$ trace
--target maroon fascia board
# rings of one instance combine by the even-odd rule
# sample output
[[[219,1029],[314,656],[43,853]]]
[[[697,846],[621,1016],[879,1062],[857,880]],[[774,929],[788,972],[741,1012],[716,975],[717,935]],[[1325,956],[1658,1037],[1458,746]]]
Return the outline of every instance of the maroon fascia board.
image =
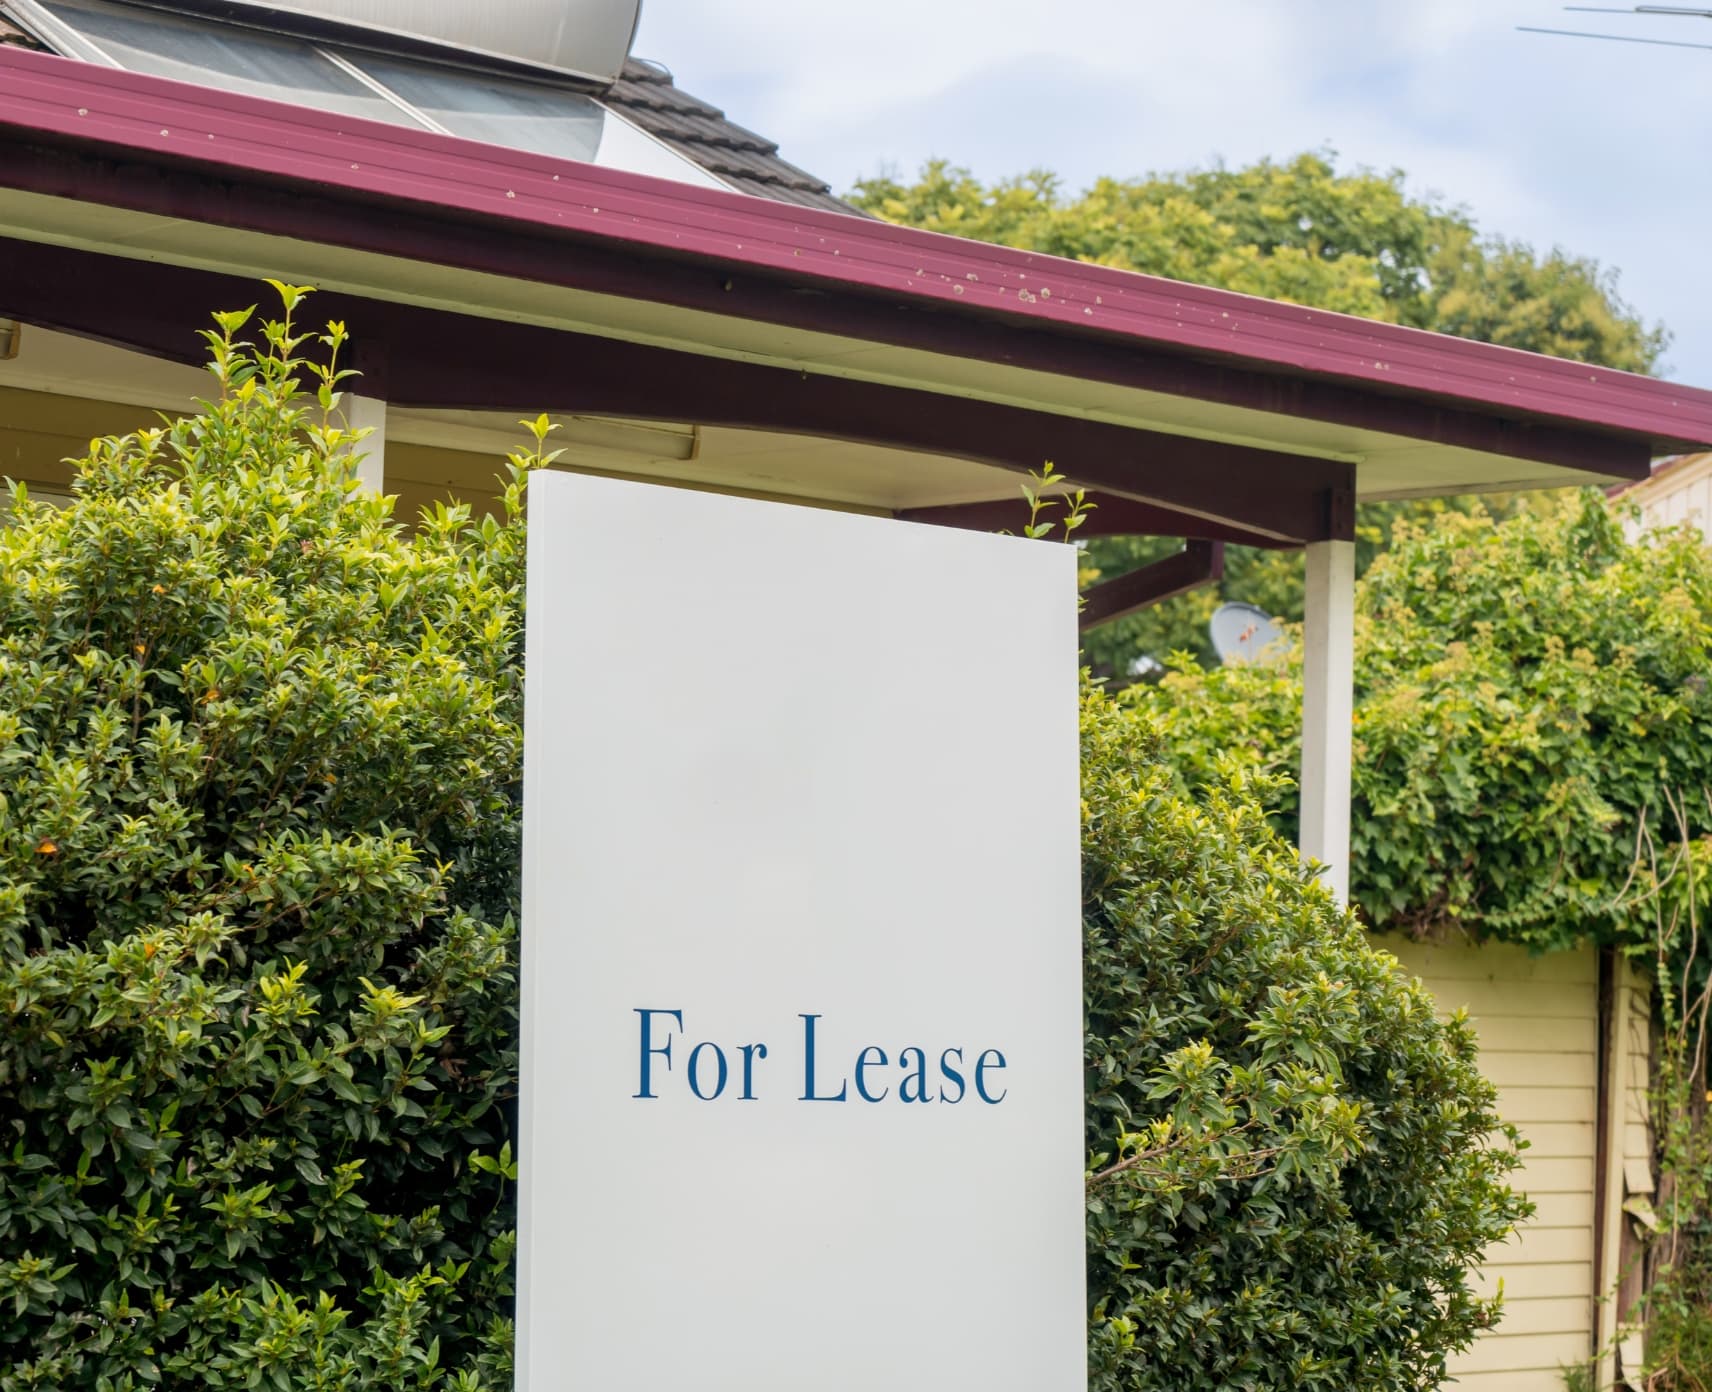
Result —
[[[1022,474],[1047,462],[1099,492],[1092,527],[1274,545],[1354,538],[1354,465],[962,398],[415,306],[322,291],[313,313],[346,323],[354,341],[349,359],[363,388],[401,407],[609,415],[833,438],[979,462]],[[211,307],[241,307],[257,298],[252,281],[193,269],[156,264],[140,277],[132,260],[78,249],[0,237],[0,315],[194,365],[206,359],[201,333]],[[969,513],[954,509],[920,519],[968,526]]]
[[[1648,437],[1468,409],[1423,396],[1386,395],[1363,386],[1249,370],[1092,334],[1082,338],[945,312],[932,303],[905,305],[855,294],[836,295],[774,278],[667,257],[644,258],[608,243],[466,219],[426,206],[331,200],[311,187],[251,181],[235,192],[233,183],[182,162],[122,160],[77,148],[8,143],[0,138],[0,183],[47,194],[251,229],[556,285],[728,314],[740,311],[750,320],[836,333],[990,362],[1034,364],[1063,374],[1297,417],[1334,421],[1426,441],[1573,468],[1613,478],[1645,478],[1652,449]],[[386,368],[369,354],[368,381],[387,396]]]
[[[452,223],[478,222],[493,261],[511,248],[492,244],[496,228],[517,237],[520,252],[545,235],[566,263],[622,259],[633,274],[607,280],[658,299],[943,351],[1320,418],[1551,462],[1592,464],[1606,445],[1643,443],[1655,453],[1712,444],[1712,392],[1557,359],[741,195],[681,184],[203,88],[32,52],[0,49],[0,183],[493,271]],[[432,213],[411,235],[353,212],[353,204]],[[576,265],[555,276],[526,254],[513,274],[579,284]],[[100,158],[55,172],[43,153],[65,146]],[[184,166],[215,176],[194,198],[168,176]],[[697,269],[696,290],[651,272],[672,261]],[[272,183],[316,195],[269,203],[254,192]]]

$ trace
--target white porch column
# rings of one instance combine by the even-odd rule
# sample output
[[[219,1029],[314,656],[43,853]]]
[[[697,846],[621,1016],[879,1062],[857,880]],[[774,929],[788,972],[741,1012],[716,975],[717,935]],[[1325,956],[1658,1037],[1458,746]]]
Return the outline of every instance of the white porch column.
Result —
[[[366,491],[381,494],[385,492],[385,462],[387,403],[383,400],[347,392],[341,402],[347,429],[369,429],[371,434],[353,448],[363,456],[356,466],[356,476]]]
[[[1328,867],[1321,879],[1344,901],[1349,890],[1351,776],[1353,709],[1355,547],[1351,540],[1311,543],[1306,549],[1300,850],[1305,858],[1318,859]]]

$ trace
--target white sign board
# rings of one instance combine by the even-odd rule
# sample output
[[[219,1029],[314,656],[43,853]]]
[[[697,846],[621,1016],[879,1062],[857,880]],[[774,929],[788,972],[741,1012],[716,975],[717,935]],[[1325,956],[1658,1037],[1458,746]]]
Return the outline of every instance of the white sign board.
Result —
[[[538,473],[529,488],[518,1387],[525,1392],[1060,1392],[1085,1386],[1085,1343],[1075,558],[1069,547],[617,481]]]

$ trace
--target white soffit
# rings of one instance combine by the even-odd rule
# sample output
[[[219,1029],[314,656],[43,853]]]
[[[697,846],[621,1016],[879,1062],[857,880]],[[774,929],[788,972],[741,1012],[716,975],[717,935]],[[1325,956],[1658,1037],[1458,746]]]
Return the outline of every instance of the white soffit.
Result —
[[[218,388],[208,371],[25,324],[18,357],[0,362],[0,387],[49,393],[164,411],[185,411]]]
[[[863,444],[778,433],[604,418],[555,416],[560,426],[549,444],[565,450],[564,465],[576,470],[879,511],[1020,498],[1021,477],[1012,472],[963,460]],[[138,407],[140,413],[186,411],[215,390],[214,379],[204,370],[34,326],[26,326],[18,358],[0,362],[0,387]],[[507,455],[529,443],[516,413],[393,408],[388,413],[387,441],[484,456],[493,460],[496,475]]]
[[[377,299],[586,333],[713,356],[1040,410],[1057,414],[1356,463],[1359,493],[1365,499],[1607,483],[1591,473],[1369,430],[947,355],[355,250],[23,192],[0,189],[0,235],[248,277],[269,275]]]
[[[639,422],[611,422],[616,429],[608,440],[584,418],[564,421],[549,446],[564,449],[563,462],[570,469],[747,493],[762,497],[820,502],[866,510],[895,511],[977,501],[1021,500],[1024,478],[1016,472],[959,459],[872,445],[773,432],[702,426],[694,431],[694,452],[688,458],[674,448],[686,426],[652,427],[670,432],[652,452],[644,439],[650,428]],[[395,409],[389,415],[389,439],[431,447],[455,449],[501,458],[519,446],[521,432],[513,413]]]

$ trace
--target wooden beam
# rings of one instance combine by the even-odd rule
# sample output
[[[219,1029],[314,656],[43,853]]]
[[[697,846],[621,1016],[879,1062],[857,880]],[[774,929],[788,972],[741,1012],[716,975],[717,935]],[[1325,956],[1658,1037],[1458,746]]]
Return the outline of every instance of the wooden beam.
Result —
[[[1329,496],[1354,496],[1354,464],[971,399],[336,293],[321,293],[301,316],[305,324],[336,318],[347,323],[355,346],[356,389],[398,407],[609,415],[805,435],[967,460],[1023,474],[1051,463],[1068,478],[1095,490],[1290,546],[1340,534]],[[0,314],[179,361],[201,363],[208,312],[265,300],[266,288],[249,279],[42,244],[0,239]]]
[[[1079,627],[1085,632],[1220,580],[1224,570],[1224,543],[1211,541],[1189,541],[1181,552],[1118,577],[1097,583],[1084,593]]]

